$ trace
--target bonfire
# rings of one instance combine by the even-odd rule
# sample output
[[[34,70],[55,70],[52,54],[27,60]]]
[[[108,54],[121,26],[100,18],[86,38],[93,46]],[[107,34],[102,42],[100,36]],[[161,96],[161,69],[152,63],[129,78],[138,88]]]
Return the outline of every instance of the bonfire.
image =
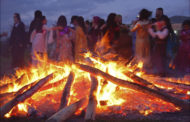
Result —
[[[133,60],[127,61],[121,58],[114,60],[107,60],[115,57],[115,54],[108,52],[109,48],[103,51],[97,50],[97,56],[88,51],[83,54],[85,61],[74,63],[54,62],[46,58],[38,58],[39,62],[40,62],[38,66],[21,69],[17,69],[15,73],[11,77],[5,76],[1,79],[0,90],[0,117],[9,118],[13,116],[20,116],[25,117],[34,115],[39,117],[45,115],[49,117],[46,121],[63,121],[74,115],[80,115],[81,111],[85,111],[84,120],[95,120],[96,115],[108,115],[112,113],[119,114],[127,117],[128,111],[137,111],[142,115],[147,116],[153,113],[171,112],[180,111],[189,111],[190,109],[189,105],[190,87],[190,80],[187,78],[171,78],[149,75],[142,71],[143,62],[133,63]]]

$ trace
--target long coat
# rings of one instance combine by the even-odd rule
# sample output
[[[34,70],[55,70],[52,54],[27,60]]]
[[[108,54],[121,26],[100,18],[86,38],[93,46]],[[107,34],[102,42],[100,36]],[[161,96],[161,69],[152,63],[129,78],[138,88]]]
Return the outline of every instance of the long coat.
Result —
[[[14,24],[14,26],[13,26],[10,38],[10,45],[12,48],[12,66],[15,67],[20,67],[24,65],[24,56],[26,45],[26,39],[25,26],[23,22],[19,22],[18,24]]]

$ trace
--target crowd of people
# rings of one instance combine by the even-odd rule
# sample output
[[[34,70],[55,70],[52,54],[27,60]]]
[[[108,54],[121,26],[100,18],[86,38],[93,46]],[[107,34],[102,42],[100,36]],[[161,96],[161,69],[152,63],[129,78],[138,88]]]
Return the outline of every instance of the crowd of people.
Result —
[[[31,45],[31,62],[34,66],[38,64],[37,55],[42,57],[47,54],[49,58],[57,61],[70,62],[79,62],[84,60],[84,56],[80,54],[88,50],[96,54],[98,50],[101,50],[97,48],[101,45],[101,40],[106,38],[103,49],[106,48],[106,51],[112,51],[122,57],[128,59],[132,56],[134,56],[136,61],[144,61],[144,68],[152,69],[158,74],[162,76],[166,75],[167,59],[167,50],[168,41],[173,39],[174,32],[171,25],[169,18],[165,15],[162,8],[157,8],[155,18],[149,18],[152,16],[152,12],[146,9],[142,9],[139,13],[139,18],[135,21],[129,26],[122,23],[122,16],[118,14],[114,13],[109,14],[106,21],[100,17],[96,16],[93,17],[91,22],[87,19],[86,22],[82,16],[72,16],[71,21],[71,26],[68,26],[67,20],[64,15],[59,16],[57,21],[56,26],[51,27],[47,27],[47,20],[40,10],[36,10],[34,13],[34,20],[31,22],[28,33],[26,33],[24,24],[21,20],[20,15],[17,13],[14,14],[14,26],[13,26],[10,38],[10,44],[12,51],[13,67],[20,67],[24,66],[24,53],[27,45]],[[177,52],[175,58],[173,62],[173,66],[175,66],[175,69],[181,72],[190,72],[190,20],[185,20],[182,25],[182,29],[180,33],[180,39],[181,43]],[[134,45],[132,40],[136,40]]]

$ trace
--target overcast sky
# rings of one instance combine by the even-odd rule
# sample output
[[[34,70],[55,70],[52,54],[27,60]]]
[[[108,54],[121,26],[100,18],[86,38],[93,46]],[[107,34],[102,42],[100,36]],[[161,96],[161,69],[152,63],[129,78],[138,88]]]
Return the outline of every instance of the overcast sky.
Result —
[[[190,16],[190,0],[0,0],[0,24],[1,22],[0,28],[0,32],[6,31],[10,31],[13,24],[13,14],[16,12],[20,13],[22,21],[26,24],[24,25],[29,25],[32,20],[34,17],[34,11],[38,9],[42,11],[43,15],[45,15],[47,19],[49,24],[48,25],[50,26],[57,21],[58,18],[61,14],[66,16],[68,21],[69,24],[70,22],[70,17],[73,15],[80,15],[87,19],[92,20],[90,19],[94,16],[99,16],[105,19],[106,19],[109,13],[114,12],[123,16],[123,23],[130,23],[137,15],[139,11],[143,8],[145,8],[153,12],[152,16],[154,17],[155,15],[155,10],[157,7],[161,7],[164,9],[164,13],[170,17],[176,15]]]

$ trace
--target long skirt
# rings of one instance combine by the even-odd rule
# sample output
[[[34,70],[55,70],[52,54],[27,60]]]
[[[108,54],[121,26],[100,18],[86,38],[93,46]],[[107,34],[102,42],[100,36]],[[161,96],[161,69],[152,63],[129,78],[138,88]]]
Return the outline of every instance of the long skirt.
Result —
[[[165,73],[166,61],[166,45],[167,47],[166,43],[162,42],[164,43],[156,43],[154,48],[153,50],[152,61],[153,65],[157,72],[158,73]]]

